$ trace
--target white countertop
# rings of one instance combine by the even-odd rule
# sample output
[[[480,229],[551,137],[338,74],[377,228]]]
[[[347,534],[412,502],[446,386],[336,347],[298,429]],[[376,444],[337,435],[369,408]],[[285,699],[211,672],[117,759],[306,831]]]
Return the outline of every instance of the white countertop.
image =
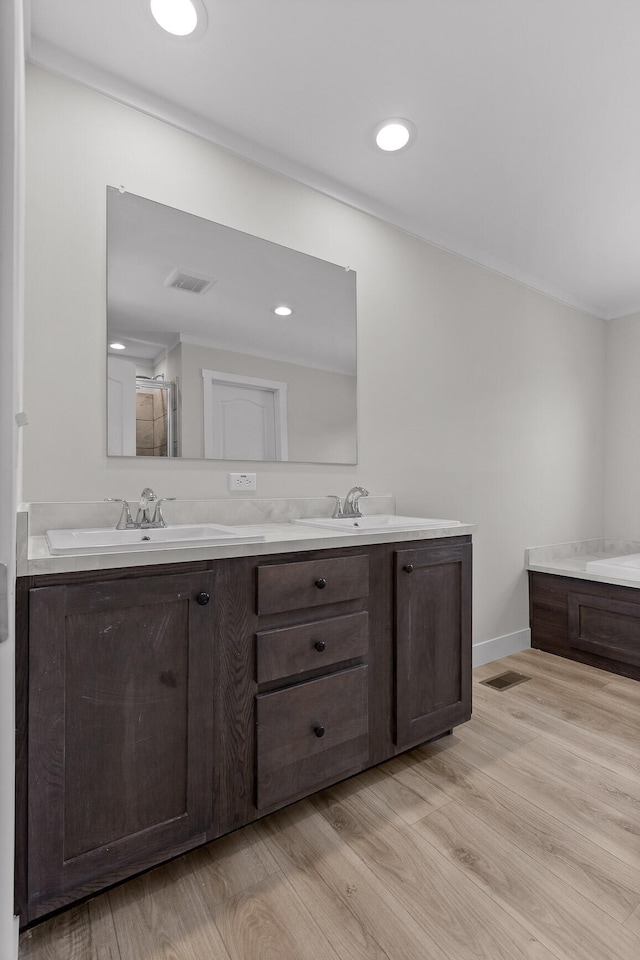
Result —
[[[88,570],[102,570],[126,567],[200,561],[225,558],[271,555],[279,553],[358,546],[378,543],[401,542],[470,535],[477,528],[475,523],[460,523],[454,526],[414,530],[393,530],[388,532],[348,533],[311,527],[285,522],[246,525],[246,529],[263,536],[264,540],[214,546],[160,547],[143,553],[123,551],[116,553],[54,556],[49,552],[45,535],[28,536],[28,549],[19,569],[19,575],[52,574]]]
[[[640,588],[640,581],[601,575],[586,570],[586,564],[591,561],[600,560],[640,553],[640,542],[620,539],[602,538],[530,548],[525,551],[525,565],[527,570],[611,584]]]

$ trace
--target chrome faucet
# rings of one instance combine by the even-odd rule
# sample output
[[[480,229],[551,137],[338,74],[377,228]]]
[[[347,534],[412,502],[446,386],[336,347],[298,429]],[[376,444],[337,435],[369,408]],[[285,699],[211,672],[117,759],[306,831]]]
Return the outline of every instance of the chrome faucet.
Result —
[[[118,498],[105,498],[105,502],[115,502],[122,503],[122,511],[116,527],[116,530],[133,529],[135,525],[132,518],[129,504],[126,500]]]
[[[154,491],[150,487],[145,487],[142,492],[139,501],[138,509],[135,521],[135,527],[138,528],[155,526],[154,522],[158,499]],[[153,504],[153,520],[150,512],[150,504]]]
[[[369,495],[368,491],[360,486],[355,486],[349,491],[344,499],[344,504],[342,504],[341,498],[335,495],[328,495],[336,501],[334,511],[332,515],[333,518],[355,518],[363,516],[358,507],[360,498]]]
[[[167,526],[162,513],[161,504],[167,500],[176,500],[175,496],[158,499],[152,488],[145,487],[140,497],[135,520],[133,520],[129,503],[125,500],[117,498],[104,498],[108,502],[118,502],[123,504],[120,518],[116,526],[117,530],[130,529],[138,529],[159,528]]]

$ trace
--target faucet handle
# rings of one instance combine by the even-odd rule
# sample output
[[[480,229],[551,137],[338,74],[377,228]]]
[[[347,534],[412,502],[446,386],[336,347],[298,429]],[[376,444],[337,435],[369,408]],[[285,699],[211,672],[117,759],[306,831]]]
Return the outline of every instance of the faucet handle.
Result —
[[[159,527],[166,527],[167,525],[162,513],[161,504],[166,501],[176,500],[176,497],[164,497],[157,500],[152,522]]]
[[[341,498],[336,495],[326,495],[330,499],[335,499],[336,503],[335,504],[334,511],[331,518],[338,518],[342,516],[342,505]]]
[[[104,498],[106,502],[117,502],[123,504],[121,515],[115,529],[126,529],[133,526],[133,521],[128,501],[120,498]]]

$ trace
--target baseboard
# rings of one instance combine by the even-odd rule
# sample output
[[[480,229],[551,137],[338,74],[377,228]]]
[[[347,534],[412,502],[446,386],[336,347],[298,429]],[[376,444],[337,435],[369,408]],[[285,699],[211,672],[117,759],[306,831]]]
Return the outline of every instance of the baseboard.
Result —
[[[473,646],[472,651],[472,659],[473,667],[477,667],[517,652],[531,648],[531,630],[527,628],[511,634],[502,636],[485,641]]]

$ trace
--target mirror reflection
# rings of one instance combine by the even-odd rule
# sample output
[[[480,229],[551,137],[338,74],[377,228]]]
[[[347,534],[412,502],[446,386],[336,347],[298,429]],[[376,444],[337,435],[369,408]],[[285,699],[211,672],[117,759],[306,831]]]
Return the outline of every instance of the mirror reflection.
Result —
[[[356,272],[111,187],[107,191],[108,455],[143,456],[354,464],[356,458]]]

